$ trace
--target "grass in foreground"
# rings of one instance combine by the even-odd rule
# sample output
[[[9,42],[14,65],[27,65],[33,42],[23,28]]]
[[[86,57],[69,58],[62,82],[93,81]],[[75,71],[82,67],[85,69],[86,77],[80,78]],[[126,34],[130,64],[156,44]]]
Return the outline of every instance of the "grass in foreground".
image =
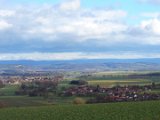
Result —
[[[88,105],[63,105],[59,106],[41,107],[35,107],[15,108],[0,109],[0,119],[5,120],[160,120],[160,101],[150,101],[148,102],[139,102],[119,103],[102,104]]]

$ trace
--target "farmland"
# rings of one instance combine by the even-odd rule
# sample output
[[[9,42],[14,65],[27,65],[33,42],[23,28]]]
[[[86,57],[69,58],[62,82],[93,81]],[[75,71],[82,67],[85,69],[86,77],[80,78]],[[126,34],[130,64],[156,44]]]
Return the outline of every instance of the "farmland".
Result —
[[[103,87],[111,87],[116,85],[120,85],[124,86],[125,85],[147,85],[152,83],[153,82],[159,83],[160,75],[159,77],[159,72],[155,71],[156,72],[150,71],[109,71],[105,72],[96,72],[92,74],[88,75],[83,75],[78,79],[83,79],[88,81],[89,85],[99,85]]]
[[[138,90],[142,90],[143,86],[147,85],[151,86],[153,81],[158,86],[160,77],[159,72],[136,72],[115,71],[111,72],[105,72],[85,73],[77,73],[79,74],[68,73],[70,74],[68,78],[67,77],[58,83],[57,87],[56,87],[55,91],[48,92],[48,97],[42,96],[31,96],[28,94],[23,94],[17,95],[15,91],[20,90],[22,84],[6,84],[4,87],[0,88],[0,103],[4,104],[0,110],[0,118],[6,120],[23,120],[21,119],[30,120],[75,120],[73,119],[80,120],[78,119],[85,120],[156,120],[160,118],[160,102],[158,98],[155,102],[153,99],[144,99],[144,101],[136,100],[138,101],[130,100],[121,102],[117,101],[106,101],[109,99],[103,99],[103,95],[108,95],[107,88],[111,92],[111,88],[118,87],[118,86],[122,87],[127,86],[139,86]],[[87,87],[92,90],[98,86],[99,84],[98,92],[92,93],[92,95],[84,94],[79,96],[79,94],[70,95],[60,94],[64,93],[71,88],[79,88],[72,91],[71,92],[75,93],[77,89],[77,93],[83,92],[82,86],[84,87],[84,91]],[[74,80],[83,80],[87,82],[86,86],[76,85],[72,85],[70,82]],[[146,93],[159,95],[160,89],[159,89],[145,90]],[[73,102],[78,97],[85,101],[85,103],[77,105],[74,105]],[[128,87],[129,91],[133,91],[137,89],[131,87]],[[98,100],[95,103],[90,100]],[[31,89],[26,87],[26,91]],[[102,90],[105,90],[106,87],[106,91],[101,93]],[[101,101],[97,104],[99,99],[100,97]],[[119,90],[123,90],[123,88],[119,88]],[[137,93],[140,97],[142,95]],[[116,89],[112,89],[113,92]],[[142,92],[143,96],[145,94]]]
[[[87,77],[83,75],[77,78],[74,76],[75,78],[64,79],[64,80],[59,82],[57,89],[57,93],[59,93],[63,92],[63,90],[73,86],[73,85],[70,84],[70,81],[73,80],[81,79],[87,81],[89,86],[96,86],[98,85],[102,87],[111,87],[119,85],[123,86],[126,85],[151,85],[152,81],[153,82],[152,78],[154,77],[155,78],[157,77],[157,81],[159,80],[159,76],[154,76],[155,75],[149,76],[146,75],[153,73],[151,72],[153,71],[143,72],[139,72],[127,71],[129,72],[121,71],[113,71],[111,72],[97,72],[92,74],[88,77],[87,75]],[[72,104],[74,99],[77,96],[71,96],[63,97],[65,96],[60,96],[57,94],[49,94],[48,98],[44,98],[43,96],[31,97],[30,97],[27,95],[16,95],[15,92],[16,91],[19,89],[20,85],[6,85],[5,87],[1,88],[0,89],[0,102],[4,103],[8,107],[18,107],[35,106],[39,106],[61,104]],[[160,93],[160,90],[152,90],[154,91],[150,91],[150,93]],[[87,99],[91,97],[84,96],[83,99]],[[136,76],[136,78],[133,77],[133,75],[140,75],[140,79],[139,76]],[[74,73],[68,73],[71,75]],[[79,72],[77,75],[81,75]],[[142,77],[143,74],[143,79]],[[129,78],[132,77],[134,78]]]
[[[23,120],[21,119],[30,120],[159,120],[160,118],[160,101],[151,101],[147,102],[139,102],[119,103],[102,104],[86,105],[63,105],[39,107],[35,107],[15,108],[10,108],[0,109],[0,115],[2,120],[14,120]]]
[[[109,87],[117,85],[144,85],[149,84],[152,82],[148,80],[138,79],[134,79],[132,80],[90,80],[88,81],[89,85],[99,85],[103,87]]]

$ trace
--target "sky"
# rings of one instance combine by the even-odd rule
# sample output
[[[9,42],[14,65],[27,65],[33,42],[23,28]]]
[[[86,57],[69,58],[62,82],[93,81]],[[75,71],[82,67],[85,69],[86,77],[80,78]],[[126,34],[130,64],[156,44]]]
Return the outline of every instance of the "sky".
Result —
[[[160,0],[0,0],[0,60],[62,60],[85,59],[128,59],[151,58],[160,58]]]

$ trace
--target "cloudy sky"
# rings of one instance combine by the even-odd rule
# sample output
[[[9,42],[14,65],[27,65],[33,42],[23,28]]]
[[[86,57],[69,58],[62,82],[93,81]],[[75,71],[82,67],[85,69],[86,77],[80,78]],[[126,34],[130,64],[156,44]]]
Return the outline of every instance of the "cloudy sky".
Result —
[[[21,59],[26,60],[59,60],[82,59],[93,59],[116,58],[120,59],[143,58],[160,58],[160,0],[0,0],[0,60],[17,60]]]

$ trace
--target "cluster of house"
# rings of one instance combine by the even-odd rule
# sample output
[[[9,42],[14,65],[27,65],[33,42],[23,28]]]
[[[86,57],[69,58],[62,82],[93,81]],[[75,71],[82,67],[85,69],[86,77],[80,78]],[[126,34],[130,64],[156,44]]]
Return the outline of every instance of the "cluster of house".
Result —
[[[91,100],[93,101],[91,102],[110,102],[127,101],[132,101],[149,100],[155,100],[160,99],[160,94],[154,94],[151,92],[155,87],[151,86],[153,85],[148,85],[146,86],[118,86],[110,88],[103,88],[99,86],[95,87],[91,86],[77,86],[71,87],[63,91],[62,95],[67,96],[96,96],[96,98]]]
[[[47,76],[49,77],[43,76],[29,76],[25,77],[19,76],[12,76],[6,77],[7,76],[3,77],[0,77],[0,80],[3,81],[3,84],[7,84],[16,85],[24,83],[28,82],[26,83],[31,83],[35,81],[59,81],[63,80],[63,76]]]

